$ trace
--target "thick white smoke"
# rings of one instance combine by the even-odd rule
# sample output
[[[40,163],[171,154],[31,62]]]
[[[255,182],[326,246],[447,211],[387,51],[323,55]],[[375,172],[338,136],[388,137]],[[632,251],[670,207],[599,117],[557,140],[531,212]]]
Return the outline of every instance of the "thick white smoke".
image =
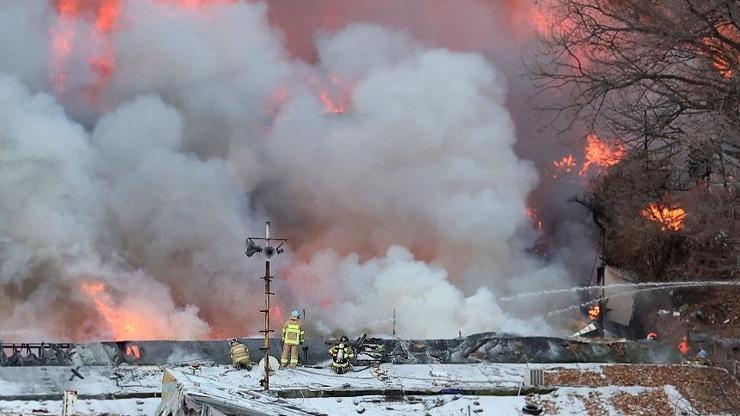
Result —
[[[321,306],[323,310],[316,322],[317,329],[323,332],[331,332],[339,328],[353,334],[369,331],[373,333],[390,335],[393,329],[393,310],[396,314],[395,333],[408,337],[453,337],[458,331],[468,334],[494,330],[520,334],[548,334],[552,330],[540,322],[526,322],[507,316],[497,304],[493,293],[487,287],[480,287],[473,293],[467,296],[450,282],[448,273],[444,268],[417,261],[407,249],[397,246],[391,246],[385,255],[361,262],[355,254],[341,257],[329,249],[316,253],[307,264],[298,265],[290,274],[296,279],[307,279],[311,284],[302,285],[301,295],[312,304]]]
[[[534,234],[528,227],[525,200],[538,181],[535,169],[512,151],[517,136],[505,105],[506,93],[501,75],[483,56],[425,46],[401,32],[361,23],[317,37],[318,63],[312,64],[288,59],[280,32],[268,25],[265,4],[220,3],[202,8],[180,8],[167,1],[143,0],[123,2],[119,23],[108,35],[116,66],[102,87],[94,71],[79,69],[60,93],[49,80],[53,31],[39,34],[40,27],[52,25],[57,14],[51,4],[0,4],[0,16],[15,16],[13,25],[1,28],[0,54],[25,42],[31,50],[0,66],[0,178],[0,280],[4,288],[0,334],[23,339],[133,337],[166,338],[224,337],[256,332],[261,304],[260,262],[244,258],[241,245],[245,236],[260,234],[262,220],[272,218],[280,235],[291,239],[290,252],[276,265],[285,279],[277,282],[282,309],[307,308],[314,328],[321,332],[390,332],[389,319],[396,308],[399,336],[444,337],[487,330],[527,333],[549,331],[541,325],[512,320],[494,294],[563,283],[566,272],[559,265],[546,265],[524,253]],[[89,48],[76,43],[63,68],[73,72],[108,46],[100,42]],[[328,105],[344,107],[341,115],[326,110]],[[89,285],[106,283],[99,292]],[[90,88],[99,88],[90,103]]]
[[[124,190],[115,191],[105,177],[95,173],[106,164],[105,155],[112,153],[125,158],[125,147],[101,141],[94,146],[83,127],[69,120],[51,96],[42,93],[32,94],[15,79],[3,75],[0,79],[0,222],[0,276],[5,288],[3,330],[16,334],[22,339],[35,339],[89,337],[114,337],[122,335],[111,331],[111,319],[128,319],[152,337],[192,338],[206,336],[209,326],[199,318],[197,307],[178,308],[171,299],[169,289],[142,271],[135,271],[132,260],[117,259],[116,252],[108,249],[106,239],[125,239],[126,235],[107,236],[118,217],[107,209],[115,206],[117,197],[133,197]],[[74,299],[59,299],[73,286],[79,296],[85,282],[95,282],[106,281],[117,294],[116,309],[132,311],[131,317],[100,310],[99,322],[74,322],[78,315],[73,306]],[[151,153],[157,152],[157,132],[164,136],[168,133],[144,128]],[[158,101],[142,103],[150,110],[168,110]],[[114,113],[100,121],[99,129],[104,130],[118,114]],[[112,306],[108,293],[99,293],[94,298]],[[132,198],[122,204],[132,209],[141,209]],[[114,163],[105,166],[105,172],[116,173]],[[187,166],[182,171],[197,174],[197,167]],[[101,156],[97,144],[108,146]],[[125,182],[126,174],[118,174],[116,180]],[[156,216],[146,212],[145,217],[156,222]],[[139,323],[140,318],[157,317]],[[75,333],[65,332],[73,325]],[[141,179],[136,188],[147,182]],[[137,118],[137,123],[145,122],[143,118]]]

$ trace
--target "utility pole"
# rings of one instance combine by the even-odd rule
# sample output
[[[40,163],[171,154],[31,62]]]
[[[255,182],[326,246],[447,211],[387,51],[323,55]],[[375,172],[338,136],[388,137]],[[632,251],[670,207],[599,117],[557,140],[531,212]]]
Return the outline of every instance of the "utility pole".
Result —
[[[272,278],[270,275],[270,261],[266,260],[265,263],[265,274],[264,278],[265,288],[265,309],[261,310],[264,315],[264,329],[260,331],[264,334],[263,351],[264,369],[263,384],[264,390],[269,390],[269,374],[270,370],[269,359],[270,337],[270,333],[274,331],[270,327],[270,297],[272,294],[270,287],[270,283]],[[266,222],[266,239],[269,243],[269,229],[270,223]]]
[[[248,258],[257,253],[261,253],[265,261],[265,274],[263,277],[265,288],[265,308],[259,311],[264,314],[264,328],[259,332],[264,334],[263,348],[262,346],[264,366],[264,375],[261,384],[265,390],[269,390],[269,380],[270,366],[269,361],[270,337],[270,333],[274,332],[270,327],[270,305],[271,295],[276,294],[271,291],[270,283],[273,278],[270,273],[270,264],[271,260],[283,251],[281,247],[288,240],[270,237],[270,221],[267,221],[265,227],[265,238],[249,237],[246,242],[246,249],[245,253]],[[264,241],[264,247],[255,243],[254,240],[260,240]],[[280,243],[277,247],[272,246],[275,243]]]

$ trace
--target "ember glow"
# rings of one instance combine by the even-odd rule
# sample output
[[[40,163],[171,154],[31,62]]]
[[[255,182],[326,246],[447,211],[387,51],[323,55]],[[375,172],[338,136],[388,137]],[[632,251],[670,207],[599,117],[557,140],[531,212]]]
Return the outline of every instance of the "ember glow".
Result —
[[[598,320],[601,312],[600,305],[597,304],[590,307],[587,313],[590,320],[594,321]]]
[[[725,79],[732,79],[740,62],[740,57],[737,53],[735,48],[729,47],[722,40],[712,37],[703,39],[704,46],[708,49],[707,56],[711,60],[713,68]],[[728,24],[717,27],[718,33],[725,38],[735,42],[740,42],[740,31],[733,25]]]
[[[528,218],[530,218],[535,229],[541,231],[544,229],[544,225],[542,221],[539,217],[537,209],[531,207],[527,207],[526,210]]]
[[[324,81],[316,76],[310,77],[309,82],[317,90],[317,94],[320,101],[326,112],[330,114],[342,114],[346,112],[348,107],[351,87],[348,84],[335,74],[330,74]]]
[[[571,173],[575,170],[577,162],[573,155],[567,155],[559,160],[552,161],[556,172],[553,176],[554,178],[558,177],[560,173]]]
[[[685,209],[678,207],[671,207],[664,205],[655,203],[651,203],[646,208],[641,211],[641,216],[649,220],[660,224],[662,230],[681,231],[684,227],[684,223],[686,216]]]
[[[618,163],[626,156],[626,150],[622,145],[610,146],[599,138],[596,134],[591,133],[586,138],[587,141],[585,151],[584,162],[578,174],[584,176],[592,166],[598,169],[603,169]]]
[[[713,62],[713,66],[723,78],[727,79],[731,79],[733,77],[734,71],[729,61],[724,58],[716,55]]]
[[[346,112],[345,108],[326,91],[320,91],[319,98],[327,113],[340,114]]]

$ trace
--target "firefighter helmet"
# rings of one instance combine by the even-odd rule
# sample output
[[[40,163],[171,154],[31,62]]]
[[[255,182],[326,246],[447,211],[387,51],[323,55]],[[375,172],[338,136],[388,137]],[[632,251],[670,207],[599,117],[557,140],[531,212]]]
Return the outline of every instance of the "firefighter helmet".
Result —
[[[230,342],[232,345],[238,343],[238,342],[237,338],[232,338],[230,341]]]
[[[339,343],[348,343],[349,341],[347,336],[341,336],[339,341],[341,342]]]
[[[300,312],[297,310],[293,310],[291,313],[291,315],[292,317],[297,319],[300,318]]]

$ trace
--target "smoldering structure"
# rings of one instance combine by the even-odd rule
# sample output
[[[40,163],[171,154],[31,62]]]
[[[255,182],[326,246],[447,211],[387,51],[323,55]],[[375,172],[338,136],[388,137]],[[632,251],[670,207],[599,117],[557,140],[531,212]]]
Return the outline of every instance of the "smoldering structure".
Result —
[[[486,363],[660,363],[665,364],[679,362],[679,356],[673,348],[654,342],[619,341],[609,342],[589,342],[543,337],[520,337],[490,333],[482,333],[462,338],[448,339],[405,340],[359,337],[350,341],[360,354],[353,364],[356,372],[366,364],[379,363],[406,364],[463,364]],[[7,367],[62,366],[81,368],[81,377],[89,366],[108,366],[135,365],[140,366],[163,365],[175,366],[184,364],[229,365],[228,344],[222,341],[121,341],[78,344],[61,343],[5,344],[0,359],[0,366]],[[310,366],[321,365],[327,361],[325,342],[321,339],[316,338],[308,340],[305,356],[300,358]],[[258,350],[262,343],[256,338],[245,338],[240,340],[251,350]],[[278,355],[278,344],[274,342],[271,354]]]

